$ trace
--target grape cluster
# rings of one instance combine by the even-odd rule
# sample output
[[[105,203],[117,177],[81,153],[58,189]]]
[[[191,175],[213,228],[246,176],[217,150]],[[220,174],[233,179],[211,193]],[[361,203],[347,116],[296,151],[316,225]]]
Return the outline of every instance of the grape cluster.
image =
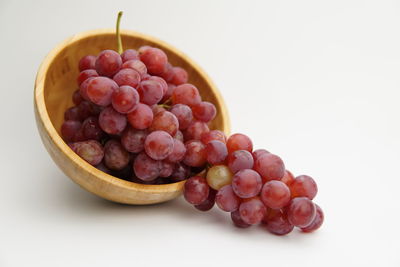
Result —
[[[242,228],[246,228],[252,225],[261,224],[270,232],[277,235],[284,235],[290,233],[296,225],[304,232],[311,232],[317,229],[322,225],[324,218],[323,210],[312,201],[316,195],[318,190],[314,179],[306,175],[294,177],[292,173],[285,169],[284,163],[280,157],[263,149],[253,151],[252,141],[244,134],[233,134],[227,139],[220,131],[210,131],[202,136],[201,140],[205,146],[205,157],[209,166],[205,177],[195,176],[188,179],[185,184],[184,191],[184,198],[199,210],[208,211],[216,204],[221,210],[231,213],[231,218],[235,226]]]
[[[183,68],[171,66],[166,55],[161,49],[144,45],[137,50],[129,49],[120,54],[112,50],[103,50],[98,56],[89,55],[82,58],[79,62],[80,73],[77,79],[79,89],[74,92],[72,98],[74,106],[65,111],[61,132],[64,139],[77,154],[92,165],[105,172],[120,178],[143,184],[161,184],[181,181],[204,169],[207,161],[206,145],[200,140],[210,133],[208,124],[216,115],[216,109],[213,104],[202,100],[198,90],[194,85],[188,83],[188,74]]]

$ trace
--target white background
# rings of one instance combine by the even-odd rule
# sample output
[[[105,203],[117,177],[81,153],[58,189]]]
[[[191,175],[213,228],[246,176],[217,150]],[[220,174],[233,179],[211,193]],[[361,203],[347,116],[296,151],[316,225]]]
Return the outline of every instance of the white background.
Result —
[[[400,266],[399,168],[400,150],[400,1],[394,1],[205,1],[87,1],[14,1],[0,0],[0,159],[1,173],[0,196],[0,266],[273,266]],[[114,27],[116,12],[125,11],[121,27],[143,32],[167,41],[189,55],[209,73],[225,97],[231,116],[233,132],[244,132],[252,138],[256,148],[265,148],[281,156],[290,170],[297,174],[310,174],[319,183],[319,194],[316,199],[326,213],[326,222],[318,232],[304,235],[297,230],[287,237],[276,237],[258,227],[242,230],[232,227],[229,216],[216,208],[206,214],[198,212],[181,199],[155,206],[126,206],[110,203],[88,193],[69,180],[52,162],[38,137],[33,114],[33,87],[36,71],[44,56],[57,44],[72,34],[90,29]]]

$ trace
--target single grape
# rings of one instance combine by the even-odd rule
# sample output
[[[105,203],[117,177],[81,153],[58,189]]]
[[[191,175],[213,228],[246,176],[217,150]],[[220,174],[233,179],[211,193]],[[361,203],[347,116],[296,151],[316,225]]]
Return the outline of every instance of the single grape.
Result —
[[[124,62],[122,66],[123,69],[129,68],[135,70],[139,73],[141,78],[143,79],[147,73],[147,69],[145,64],[139,60],[129,60],[125,62]]]
[[[258,197],[254,197],[254,198],[247,199],[243,201],[240,205],[239,210],[240,216],[244,222],[248,224],[253,225],[260,223],[262,221],[266,214],[267,210],[263,203],[262,202]]]
[[[234,225],[239,228],[247,228],[251,226],[251,225],[243,221],[240,215],[240,214],[239,210],[235,210],[237,211],[231,212],[231,218]]]
[[[73,137],[72,141],[75,142],[79,142],[85,141],[89,140],[85,137],[82,127],[75,133],[75,135]]]
[[[188,127],[185,131],[184,134],[185,140],[200,140],[202,135],[203,134],[209,131],[209,128],[207,124],[203,122],[199,121],[193,121]]]
[[[212,130],[202,133],[202,134],[200,139],[202,143],[206,145],[211,141],[215,140],[220,141],[224,143],[226,143],[226,136],[222,131],[216,130]]]
[[[159,176],[164,178],[167,177],[171,176],[174,170],[175,166],[173,163],[168,162],[164,160],[165,161],[161,161],[160,173]]]
[[[154,131],[161,130],[166,132],[173,136],[175,135],[179,128],[179,124],[178,120],[174,114],[168,111],[164,111],[157,113],[154,117],[154,118],[150,127],[150,131]]]
[[[97,72],[95,70],[91,69],[88,69],[83,71],[78,75],[77,82],[79,86],[87,79],[91,77],[97,77],[99,76]]]
[[[134,172],[137,178],[138,178],[146,182],[155,180],[159,175],[160,171],[160,162],[153,159],[149,157],[146,153],[142,152],[135,159],[133,165]]]
[[[190,172],[190,168],[184,164],[182,163],[177,163],[175,166],[175,168],[171,176],[171,179],[176,182],[182,181],[186,179],[189,176]]]
[[[188,75],[186,71],[182,68],[178,67],[172,67],[173,75],[171,82],[172,83],[176,85],[180,85],[186,83],[187,83],[188,79]]]
[[[228,154],[226,146],[224,142],[214,140],[214,141],[209,142],[206,146],[206,150],[207,158],[208,163],[212,164],[212,165],[224,163],[225,160]]]
[[[171,64],[168,62],[167,62],[162,73],[158,75],[166,81],[169,82],[171,82],[173,78],[174,74],[173,68]]]
[[[72,97],[73,103],[77,106],[84,100],[81,95],[80,92],[79,88],[78,90],[75,90]]]
[[[155,131],[153,132],[152,132],[146,137],[144,145],[145,150],[148,156],[155,160],[161,160],[165,159],[171,154],[173,150],[174,144],[173,138],[167,132],[163,131]]]
[[[185,158],[184,156],[183,162],[187,165],[193,167],[200,167],[205,165],[206,161],[206,152],[205,147],[200,141],[194,140],[192,140],[185,143],[186,151]]]
[[[201,103],[197,104],[192,107],[193,115],[195,118],[201,121],[205,122],[209,122],[214,119],[217,113],[216,107],[212,103],[208,102],[199,102]]]
[[[86,141],[75,143],[75,147],[74,151],[82,158],[90,164],[94,166],[99,164],[102,160],[104,156],[103,148],[102,147],[100,143],[94,140],[89,140],[87,141]]]
[[[162,99],[163,95],[163,88],[162,84],[158,81],[148,79],[150,80],[145,80],[141,82],[138,88],[138,92],[140,96],[140,101],[145,104],[149,105],[153,105],[156,104]]]
[[[168,88],[168,84],[167,83],[163,78],[156,76],[151,76],[147,79],[150,80],[152,80],[160,83],[162,87],[163,97],[167,92]]]
[[[216,203],[220,209],[227,212],[231,212],[236,211],[239,207],[240,203],[240,199],[234,193],[231,185],[226,185],[219,189],[219,190],[216,196]]]
[[[138,93],[133,87],[125,85],[118,88],[113,92],[112,97],[112,105],[114,109],[120,113],[126,114],[127,113],[131,112],[136,106],[139,102],[139,95]]]
[[[231,184],[233,176],[232,172],[231,172],[227,166],[223,165],[215,165],[208,169],[206,177],[208,183],[210,187],[216,190],[220,190],[223,186]]]
[[[106,77],[92,77],[88,82],[86,92],[87,95],[90,100],[91,101],[97,105],[103,106],[107,106],[111,103],[113,91],[117,90],[118,86],[114,81]]]
[[[101,128],[98,122],[98,118],[93,116],[90,116],[92,117],[88,117],[83,123],[82,126],[82,130],[84,135],[86,139],[90,139],[99,141],[104,135],[104,133]]]
[[[137,88],[141,80],[140,74],[135,70],[130,68],[120,69],[113,77],[113,80],[119,85],[117,86],[121,86],[125,85],[130,86],[134,88]]]
[[[143,130],[147,128],[152,124],[153,118],[153,113],[151,108],[147,105],[140,103],[138,103],[133,111],[127,114],[127,117],[129,122],[132,127],[136,129]]]
[[[207,211],[211,209],[214,205],[215,203],[215,199],[217,192],[217,191],[211,188],[210,187],[209,192],[207,199],[201,203],[197,205],[194,205],[195,208],[201,211]]]
[[[250,152],[252,152],[253,146],[251,139],[245,135],[243,134],[237,133],[230,136],[227,141],[227,146],[229,153],[231,153],[237,150],[246,150]]]
[[[172,100],[173,104],[184,104],[192,107],[193,106],[200,103],[201,101],[201,97],[198,90],[194,85],[190,84],[184,84],[177,86],[174,90],[172,96]]]
[[[279,180],[284,176],[285,172],[285,166],[282,160],[279,156],[270,153],[266,153],[257,158],[257,159],[254,164],[254,170],[255,170],[260,174],[263,179],[264,182],[272,180]]]
[[[313,178],[309,176],[305,175],[301,175],[296,177],[290,186],[290,190],[291,192],[292,198],[299,197],[306,197],[310,199],[311,200],[315,197],[318,191],[317,185]]]
[[[280,181],[273,180],[264,184],[260,195],[261,199],[266,206],[272,209],[279,209],[285,207],[290,201],[290,191],[287,185],[284,183]]]
[[[90,100],[87,94],[87,87],[90,80],[94,78],[95,77],[90,77],[83,82],[82,83],[79,87],[79,92],[83,100],[90,101]]]
[[[192,110],[189,106],[182,104],[175,104],[177,105],[173,105],[170,111],[172,113],[177,117],[179,124],[179,128],[180,130],[184,130],[188,128],[188,127],[191,123],[193,119]]]
[[[209,192],[209,187],[206,182],[206,180],[202,177],[196,176],[190,178],[185,182],[184,189],[184,196],[186,200],[190,203],[194,205],[198,205],[202,203],[208,198]]]
[[[171,152],[167,158],[167,161],[174,163],[176,163],[182,161],[184,157],[186,152],[186,148],[184,144],[179,140],[177,139],[173,139],[174,143],[172,152]]]
[[[64,121],[61,127],[61,133],[63,137],[66,142],[72,141],[77,132],[81,129],[81,125],[82,125],[80,121],[71,120],[67,120],[65,121]]]
[[[100,113],[99,118],[99,124],[103,131],[104,131],[109,134],[116,135],[122,133],[122,131],[126,128],[127,122],[126,116],[121,114],[116,111],[111,107],[107,107]]]
[[[129,163],[130,158],[129,154],[123,147],[119,141],[115,140],[110,140],[105,144],[104,149],[104,162],[107,167],[112,170],[121,170],[126,167]]]
[[[252,154],[246,150],[237,150],[231,153],[230,153],[227,159],[227,163],[232,172],[235,173],[241,170],[246,169],[252,169],[253,167],[254,162]]]
[[[232,181],[232,187],[235,194],[241,198],[250,198],[258,195],[262,187],[262,183],[260,175],[256,172],[250,169],[243,169],[245,170],[241,170],[234,175]]]
[[[267,230],[273,234],[278,235],[285,235],[291,232],[294,228],[294,226],[289,222],[286,214],[281,210],[275,210],[269,209],[264,223]]]
[[[285,169],[285,173],[281,180],[283,182],[288,186],[289,186],[293,183],[295,178],[294,177],[292,173],[290,171],[286,170]]]
[[[316,204],[315,203],[316,209],[316,214],[314,220],[307,226],[300,229],[304,232],[311,232],[316,230],[320,228],[323,223],[324,219],[324,214],[321,208]]]
[[[270,152],[264,149],[258,149],[252,152],[252,153],[254,161],[255,162],[261,155],[270,153]]]
[[[89,69],[94,69],[95,67],[95,65],[96,57],[92,55],[88,55],[81,58],[78,65],[79,65],[79,71],[83,71]]]
[[[163,97],[161,101],[161,103],[163,103],[169,100],[172,96],[173,92],[176,87],[175,85],[168,83],[168,87],[166,92]]]
[[[130,60],[138,60],[139,58],[139,54],[136,50],[132,49],[128,49],[124,51],[121,55],[122,62],[124,62],[124,63]]]
[[[310,225],[313,221],[316,215],[316,207],[314,203],[309,199],[305,197],[298,197],[292,199],[288,207],[287,213],[289,222],[295,226],[302,228],[304,228]]]
[[[138,153],[144,150],[144,143],[147,136],[147,131],[141,130],[137,130],[133,128],[129,127],[123,133],[121,137],[121,143],[127,151],[134,153]]]
[[[75,106],[67,109],[64,114],[64,120],[69,120],[80,121],[81,119],[79,112],[79,108]]]
[[[164,68],[168,61],[167,55],[160,49],[151,47],[145,49],[139,50],[140,58],[141,61],[145,64],[147,68],[149,73],[153,75],[161,74],[163,72]]]
[[[98,74],[104,76],[111,77],[119,71],[122,65],[122,60],[120,55],[116,52],[112,50],[103,50],[98,56],[95,63],[95,67]]]

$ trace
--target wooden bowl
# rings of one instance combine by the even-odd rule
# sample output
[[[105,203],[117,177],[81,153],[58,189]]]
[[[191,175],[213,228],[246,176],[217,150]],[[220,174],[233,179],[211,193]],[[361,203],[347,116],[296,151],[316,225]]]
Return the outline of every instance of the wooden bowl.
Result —
[[[35,84],[34,103],[36,122],[42,140],[47,150],[54,161],[69,178],[88,191],[106,199],[116,202],[128,204],[151,204],[164,202],[175,198],[181,194],[185,181],[164,185],[144,185],[123,180],[107,174],[90,165],[73,152],[60,136],[60,128],[63,121],[64,111],[72,105],[72,92],[78,88],[76,81],[79,72],[78,67],[78,62],[81,57],[89,54],[96,55],[104,49],[116,49],[116,41],[115,30],[94,30],[74,35],[53,49],[43,61],[38,71]],[[165,51],[171,63],[186,69],[189,75],[189,82],[195,85],[200,91],[202,98],[215,104],[218,112],[216,117],[212,122],[209,128],[222,130],[229,135],[230,127],[227,109],[219,92],[211,80],[201,68],[184,54],[173,47],[162,41],[146,35],[132,31],[122,30],[121,32],[124,49],[137,48],[143,45],[148,45],[161,48]]]

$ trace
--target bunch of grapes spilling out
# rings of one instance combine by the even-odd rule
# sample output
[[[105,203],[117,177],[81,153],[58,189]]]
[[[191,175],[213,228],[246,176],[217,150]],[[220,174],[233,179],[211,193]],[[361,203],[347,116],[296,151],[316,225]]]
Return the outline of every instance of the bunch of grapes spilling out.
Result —
[[[280,157],[263,149],[253,150],[253,144],[249,137],[243,134],[233,134],[227,140],[221,132],[211,131],[203,135],[201,140],[205,146],[205,156],[209,167],[205,177],[193,176],[186,181],[184,189],[184,196],[187,201],[192,204],[200,211],[208,211],[216,204],[221,210],[231,213],[231,218],[235,226],[242,228],[260,224],[271,233],[278,235],[284,235],[290,233],[296,226],[304,232],[311,232],[317,229],[322,225],[324,218],[323,210],[312,201],[318,192],[316,181],[309,176],[305,175],[294,177],[292,173],[285,169],[284,163]]]

